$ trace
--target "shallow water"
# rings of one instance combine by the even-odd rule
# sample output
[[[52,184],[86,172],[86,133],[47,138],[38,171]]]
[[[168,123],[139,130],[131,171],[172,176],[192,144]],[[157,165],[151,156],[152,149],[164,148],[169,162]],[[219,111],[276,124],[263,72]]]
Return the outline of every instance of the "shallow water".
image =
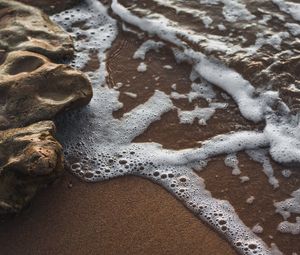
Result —
[[[95,182],[126,175],[135,175],[150,179],[167,189],[201,219],[222,235],[240,254],[279,254],[275,244],[286,254],[300,251],[299,235],[283,234],[276,230],[278,225],[283,219],[275,210],[274,202],[288,199],[292,192],[299,189],[299,175],[297,167],[300,161],[297,112],[299,77],[299,39],[297,32],[299,23],[282,1],[253,1],[249,2],[225,0],[205,1],[114,1],[107,15],[105,7],[90,0],[84,5],[51,17],[73,34],[78,53],[72,65],[87,72],[93,81],[95,96],[89,107],[81,111],[64,116],[58,120],[60,138],[66,149],[66,158],[72,172],[87,182]],[[163,47],[154,48],[141,59],[134,57],[139,47],[149,39],[164,43]],[[238,160],[225,166],[224,161],[226,154],[236,155]],[[255,234],[250,230],[257,223],[263,228],[263,233]],[[235,175],[228,165],[239,167],[241,174]],[[292,174],[287,178],[282,176],[281,171],[288,168]],[[295,200],[291,208],[298,207]],[[294,215],[287,220],[294,222]],[[253,150],[245,155],[244,150]],[[258,156],[250,158],[253,153]],[[215,136],[225,134],[221,138]]]

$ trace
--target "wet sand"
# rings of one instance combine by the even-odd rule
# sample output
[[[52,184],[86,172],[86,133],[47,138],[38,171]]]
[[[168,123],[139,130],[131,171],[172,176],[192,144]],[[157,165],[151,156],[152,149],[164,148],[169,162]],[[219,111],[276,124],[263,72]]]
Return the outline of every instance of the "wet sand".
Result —
[[[150,181],[135,177],[125,177],[101,183],[90,184],[81,182],[67,172],[62,179],[38,195],[31,206],[18,217],[9,220],[0,225],[0,237],[1,255],[78,254],[201,254],[225,255],[236,254],[226,241],[198,219],[164,189]],[[299,176],[294,170],[292,177],[287,179],[280,176],[280,171],[285,168],[274,163],[275,175],[280,180],[281,190],[273,191],[262,171],[260,165],[250,160],[245,154],[241,153],[239,157],[242,174],[250,177],[250,183],[241,184],[237,176],[231,176],[231,170],[224,165],[222,156],[214,158],[205,170],[198,174],[204,178],[208,190],[216,197],[229,200],[245,223],[249,228],[259,222],[264,228],[262,238],[269,244],[274,241],[285,254],[300,251],[299,237],[276,232],[276,228],[282,218],[275,214],[273,202],[288,198],[290,193],[300,185]],[[169,49],[163,48],[160,53],[150,52],[145,61],[149,66],[146,73],[138,73],[136,69],[140,61],[132,59],[132,55],[143,41],[130,34],[121,32],[109,53],[108,66],[109,76],[107,80],[111,87],[122,81],[120,100],[125,106],[114,115],[118,118],[141,103],[145,102],[157,89],[170,93],[172,84],[176,82],[179,94],[190,90],[189,74],[191,70],[189,65],[176,63]],[[135,142],[155,141],[160,143],[166,148],[179,149],[199,146],[198,142],[219,134],[235,130],[261,129],[261,125],[254,125],[242,118],[234,102],[230,101],[227,110],[218,110],[207,126],[191,125],[180,125],[175,110],[165,114],[161,120],[152,124],[145,133],[135,139]],[[195,105],[205,106],[205,101],[200,100],[191,104],[184,100],[175,100],[174,104],[184,109],[193,109]],[[245,202],[251,194],[257,198],[251,206]],[[99,64],[92,60],[86,70],[92,69]],[[133,99],[123,92],[137,93],[138,97]],[[164,69],[163,65],[173,65],[173,70]],[[220,91],[216,89],[218,96],[220,98]]]
[[[110,254],[201,254],[231,255],[235,253],[228,244],[201,222],[169,194],[159,186],[141,178],[133,177],[128,177],[117,179],[107,182],[92,184],[83,183],[67,173],[63,179],[38,195],[31,206],[17,218],[1,224],[0,237],[1,255],[48,255],[57,254],[61,255]],[[71,181],[73,188],[68,188]]]
[[[198,174],[204,179],[207,188],[215,198],[228,200],[233,206],[244,223],[250,228],[259,223],[264,229],[263,234],[257,234],[269,245],[274,242],[286,254],[300,251],[299,236],[279,233],[276,229],[278,224],[283,220],[281,216],[275,213],[274,201],[281,201],[289,197],[291,193],[300,186],[300,176],[297,168],[288,168],[292,171],[292,175],[289,179],[282,176],[281,171],[287,168],[272,161],[275,177],[279,180],[280,188],[274,190],[262,170],[262,165],[252,160],[244,153],[238,153],[241,176],[248,176],[250,181],[242,184],[239,177],[231,174],[232,169],[224,165],[225,156],[214,157],[205,169]],[[115,113],[115,117],[120,117],[126,112],[144,102],[158,89],[170,95],[172,83],[176,83],[178,93],[186,93],[190,88],[189,74],[191,70],[188,64],[177,64],[170,50],[166,47],[161,49],[159,53],[149,52],[144,62],[149,66],[145,73],[139,73],[135,71],[141,61],[130,59],[135,51],[143,41],[121,32],[111,50],[108,66],[111,70],[108,82],[112,86],[121,81],[125,85],[119,89],[121,91],[120,100],[124,105],[122,109]],[[228,107],[224,110],[218,110],[214,116],[209,120],[207,126],[199,126],[196,121],[192,124],[179,124],[176,110],[166,113],[161,120],[154,123],[141,135],[135,139],[135,142],[159,142],[164,148],[177,149],[199,147],[198,141],[203,141],[218,134],[226,133],[232,131],[262,129],[264,124],[254,124],[244,119],[240,114],[234,102],[230,100]],[[183,109],[192,109],[196,105],[205,107],[205,101],[198,100],[188,103],[186,99],[173,100],[173,103]],[[132,99],[125,94],[127,91],[138,94],[137,98]],[[245,202],[250,196],[256,197],[252,205]],[[221,98],[221,90],[214,88],[218,98]],[[170,65],[174,68],[170,70],[164,69],[163,65]],[[295,215],[290,219],[295,222]]]

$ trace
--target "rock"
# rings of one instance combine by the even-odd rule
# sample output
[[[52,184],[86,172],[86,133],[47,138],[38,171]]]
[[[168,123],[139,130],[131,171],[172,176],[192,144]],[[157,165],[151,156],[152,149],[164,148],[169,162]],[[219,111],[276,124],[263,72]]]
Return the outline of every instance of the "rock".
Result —
[[[92,88],[90,82],[82,72],[73,69],[67,65],[51,63],[46,57],[35,53],[23,51],[14,51],[2,57],[2,65],[0,55],[0,130],[24,126],[38,121],[51,119],[61,112],[73,108],[82,106],[88,103],[92,97]]]
[[[52,14],[58,12],[68,9],[74,6],[80,2],[80,0],[63,0],[65,1],[57,0],[38,0],[40,1],[32,0],[19,0],[19,1],[39,8],[46,12],[48,14]]]
[[[60,175],[63,169],[63,162],[62,149],[59,143],[54,139],[55,127],[52,121],[43,121],[24,128],[11,129],[4,131],[0,131],[0,216],[7,214],[18,212],[26,206],[40,188],[51,182]]]
[[[84,74],[66,65],[53,63],[52,61],[62,60],[71,57],[74,52],[73,43],[71,37],[55,24],[40,10],[14,1],[6,0],[0,0],[0,130],[5,130],[0,132],[0,216],[19,212],[29,203],[39,189],[56,179],[63,172],[63,162],[62,149],[59,143],[54,139],[55,127],[52,121],[38,121],[51,119],[61,112],[88,104],[93,94],[90,82]],[[34,1],[38,6],[53,9],[52,2],[64,8],[79,1],[65,1],[46,0],[42,1]],[[22,2],[34,2],[26,0]]]
[[[30,51],[42,54],[53,60],[65,58],[69,58],[73,55],[74,51],[72,40],[70,35],[65,32],[57,25],[52,22],[48,17],[48,16],[38,9],[27,5],[10,0],[0,0],[0,49],[7,51],[22,50]]]

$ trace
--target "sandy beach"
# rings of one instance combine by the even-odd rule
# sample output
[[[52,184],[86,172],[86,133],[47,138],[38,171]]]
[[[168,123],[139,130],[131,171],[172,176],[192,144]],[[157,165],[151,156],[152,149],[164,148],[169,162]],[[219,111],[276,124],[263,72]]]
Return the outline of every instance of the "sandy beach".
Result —
[[[207,226],[202,223],[179,202],[174,199],[170,194],[157,185],[137,177],[126,177],[102,183],[92,184],[86,184],[67,174],[63,179],[40,194],[29,208],[18,217],[2,224],[0,233],[1,255],[43,255],[62,254],[66,255],[99,254],[188,254],[215,254],[230,255],[235,253],[231,247],[226,242]],[[71,182],[73,188],[68,188]]]
[[[101,183],[90,184],[82,182],[67,172],[62,179],[40,194],[28,209],[19,216],[2,224],[0,231],[0,239],[3,255],[36,254],[155,254],[213,254],[228,255],[236,253],[225,240],[198,219],[165,190],[156,184],[138,177],[124,177]],[[241,154],[240,162],[242,174],[250,177],[251,181],[243,185],[237,177],[232,177],[230,168],[224,166],[223,157],[216,157],[200,175],[204,178],[208,189],[215,197],[228,200],[232,203],[243,221],[250,227],[260,222],[265,226],[262,238],[268,243],[274,242],[285,251],[294,251],[294,247],[298,245],[298,237],[279,233],[275,229],[282,218],[274,212],[272,201],[284,199],[300,183],[298,173],[294,171],[295,178],[286,181],[279,173],[280,166],[273,165],[279,169],[276,175],[282,182],[284,188],[275,193],[260,169],[260,165],[248,159],[245,155]],[[139,94],[138,100],[133,99],[122,93],[120,99],[124,104],[122,111],[116,112],[115,116],[119,117],[148,98],[152,91],[142,89],[139,76],[146,82],[151,82],[157,72],[161,77],[156,86],[165,91],[175,81],[181,80],[180,87],[183,92],[188,82],[189,65],[177,65],[168,49],[162,50],[159,55],[153,52],[149,53],[150,70],[145,74],[136,73],[136,62],[125,65],[140,43],[136,38],[130,38],[125,34],[121,33],[113,46],[108,63],[111,72],[108,80],[111,86],[120,81],[128,81],[131,85],[120,90]],[[136,139],[137,142],[152,141],[159,142],[167,148],[177,149],[195,146],[196,139],[204,139],[214,133],[223,132],[231,128],[233,124],[239,121],[247,127],[248,123],[236,114],[235,119],[228,116],[217,116],[211,121],[216,123],[213,131],[205,127],[199,129],[198,125],[179,125],[176,114],[167,113],[162,120],[151,125],[145,133]],[[170,63],[174,67],[167,75],[162,67]],[[259,198],[252,204],[247,204],[246,199],[252,195]],[[226,125],[218,125],[221,118]],[[136,80],[127,80],[136,75]],[[164,129],[168,132],[157,132]]]
[[[7,255],[93,255],[126,254],[130,255],[151,254],[163,254],[232,255],[237,253],[226,240],[209,226],[201,221],[178,200],[162,187],[148,180],[134,176],[127,176],[97,183],[85,183],[67,171],[62,178],[38,194],[29,207],[19,215],[2,222],[0,226],[0,254]],[[206,187],[215,198],[228,200],[235,209],[239,217],[250,229],[257,224],[262,225],[264,230],[258,236],[269,245],[274,242],[285,255],[300,251],[299,235],[284,234],[275,230],[282,219],[275,211],[273,203],[288,198],[292,192],[300,187],[300,174],[296,167],[288,167],[293,175],[289,178],[283,177],[281,171],[286,167],[271,160],[271,164],[274,169],[274,175],[280,183],[280,189],[273,189],[262,169],[262,165],[252,160],[243,152],[238,152],[241,175],[249,177],[249,181],[243,184],[238,176],[233,176],[230,167],[224,165],[224,155],[212,157],[205,168],[197,174],[204,179]],[[190,90],[191,65],[184,63],[177,63],[167,43],[159,52],[149,51],[144,62],[148,65],[147,72],[138,72],[137,67],[141,61],[131,58],[139,47],[148,37],[139,38],[135,35],[120,30],[117,37],[108,53],[107,62],[108,77],[106,79],[108,85],[111,89],[121,83],[119,100],[124,106],[112,114],[119,119],[125,114],[146,101],[159,89],[169,95],[172,91],[172,83],[177,85],[176,92],[184,94]],[[161,119],[151,124],[144,133],[134,139],[135,143],[150,142],[160,143],[164,148],[176,150],[199,147],[203,141],[219,134],[224,134],[231,131],[260,130],[265,123],[254,123],[244,119],[233,99],[228,99],[226,111],[218,110],[206,125],[180,123],[175,109],[163,114]],[[173,102],[175,106],[183,110],[192,110],[195,106],[204,107],[208,104],[204,99],[189,102],[185,99],[178,99]],[[100,66],[95,53],[82,71],[94,71]],[[217,99],[222,99],[222,89],[214,88]],[[166,8],[165,13],[172,17],[173,13]],[[253,201],[250,203],[246,200],[253,196]],[[294,214],[289,220],[295,220]]]

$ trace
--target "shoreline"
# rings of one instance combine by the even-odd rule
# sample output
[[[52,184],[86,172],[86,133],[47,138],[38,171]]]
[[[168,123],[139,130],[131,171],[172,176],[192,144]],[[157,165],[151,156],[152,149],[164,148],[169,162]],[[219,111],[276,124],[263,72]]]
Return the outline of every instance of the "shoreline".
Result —
[[[202,254],[229,255],[237,253],[229,243],[194,215],[167,191],[148,180],[136,177],[124,177],[92,184],[82,182],[67,171],[62,179],[38,194],[28,209],[15,218],[8,220],[1,225],[0,234],[4,255],[35,254],[151,254],[187,254]],[[283,166],[271,160],[270,164],[274,169],[274,175],[279,181],[281,189],[273,189],[262,171],[262,164],[257,163],[244,153],[238,153],[238,166],[241,170],[241,176],[250,177],[250,181],[242,185],[239,178],[231,174],[232,169],[224,164],[225,155],[210,158],[207,168],[197,174],[205,180],[205,185],[214,198],[228,200],[234,207],[238,215],[247,227],[252,228],[257,222],[265,227],[262,234],[257,234],[266,244],[276,243],[283,252],[289,254],[298,250],[299,246],[297,236],[279,233],[275,228],[282,220],[281,216],[275,213],[274,201],[281,201],[288,198],[293,190],[299,186],[300,181],[297,169],[291,168],[292,177],[284,178],[281,173]],[[147,68],[142,72],[136,72],[141,61],[131,59],[141,43],[150,38],[146,36],[141,39],[120,30],[117,38],[107,53],[108,86],[120,92],[119,100],[124,107],[113,113],[114,118],[120,118],[126,113],[148,100],[157,89],[169,95],[175,90],[183,95],[189,93],[191,82],[191,66],[187,64],[178,64],[168,46],[161,48],[159,52],[150,51],[143,63]],[[263,123],[253,124],[242,117],[233,100],[223,98],[221,89],[215,87],[216,99],[227,100],[225,112],[221,109],[216,110],[215,116],[208,120],[209,125],[199,125],[194,121],[188,125],[180,122],[176,108],[185,111],[190,111],[197,107],[206,107],[208,102],[203,99],[188,102],[186,98],[172,98],[175,107],[163,115],[161,119],[150,124],[145,132],[135,138],[133,142],[157,142],[165,148],[178,149],[199,147],[199,141],[204,141],[219,134],[223,134],[233,131],[263,129]],[[82,71],[95,71],[100,67],[95,51]],[[247,204],[246,200],[254,194],[254,203]],[[296,221],[293,215],[289,220]],[[117,84],[122,84],[117,89]]]

